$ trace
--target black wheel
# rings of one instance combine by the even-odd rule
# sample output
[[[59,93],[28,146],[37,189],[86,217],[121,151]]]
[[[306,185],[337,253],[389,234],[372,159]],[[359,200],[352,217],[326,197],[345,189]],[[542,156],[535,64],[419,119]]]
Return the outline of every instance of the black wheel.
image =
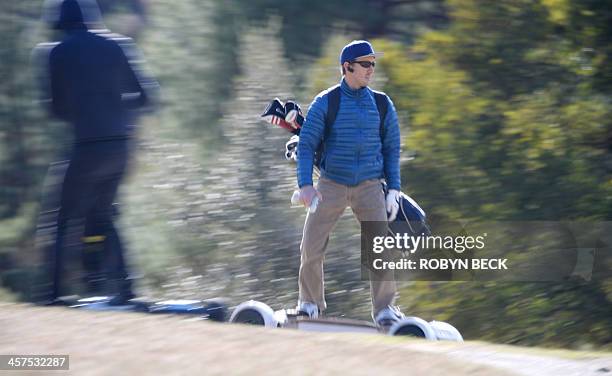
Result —
[[[409,336],[421,338],[426,338],[426,336],[423,330],[422,329],[415,325],[404,325],[397,329],[397,330],[394,334],[394,336]]]
[[[234,319],[233,322],[238,323],[243,323],[247,324],[264,326],[265,322],[264,318],[261,313],[254,309],[248,308],[239,312]]]

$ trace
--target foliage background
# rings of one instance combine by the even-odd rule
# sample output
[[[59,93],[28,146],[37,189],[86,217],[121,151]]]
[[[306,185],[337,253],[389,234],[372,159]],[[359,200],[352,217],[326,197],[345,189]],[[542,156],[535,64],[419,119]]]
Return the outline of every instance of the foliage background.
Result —
[[[286,134],[261,122],[258,115],[272,97],[293,98],[306,106],[317,92],[338,82],[337,54],[345,42],[357,38],[372,38],[377,49],[385,52],[372,87],[388,92],[400,113],[403,141],[403,190],[418,200],[434,220],[561,220],[610,221],[612,210],[612,2],[591,0],[489,1],[469,0],[244,1],[100,0],[109,28],[136,38],[162,88],[162,104],[156,114],[142,120],[136,156],[130,174],[121,191],[122,225],[141,293],[158,297],[205,298],[224,294],[235,304],[251,298],[270,302],[275,308],[295,303],[303,210],[289,208],[289,198],[295,183],[293,167],[281,158]],[[3,299],[32,299],[32,281],[38,278],[41,255],[33,243],[43,180],[50,161],[60,160],[69,143],[67,126],[48,119],[35,100],[37,91],[30,63],[31,49],[52,37],[39,20],[41,1],[24,0],[0,4],[0,83],[0,277]],[[605,277],[589,282],[539,283],[402,283],[399,301],[405,312],[429,319],[447,320],[459,328],[466,338],[514,344],[580,348],[609,348],[612,337],[612,286],[608,264],[603,264]],[[369,317],[369,286],[359,278],[359,229],[348,210],[332,237],[326,263],[329,314]]]

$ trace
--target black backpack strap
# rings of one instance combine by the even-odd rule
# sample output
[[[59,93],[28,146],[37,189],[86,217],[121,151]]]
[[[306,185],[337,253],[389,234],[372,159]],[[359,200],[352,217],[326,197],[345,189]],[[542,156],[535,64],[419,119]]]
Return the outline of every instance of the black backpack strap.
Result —
[[[327,111],[325,117],[324,132],[322,140],[317,149],[315,153],[314,165],[321,168],[322,157],[324,146],[325,140],[328,139],[330,132],[332,126],[335,121],[339,109],[340,101],[340,85],[337,85],[329,90],[328,95],[328,102]]]
[[[380,123],[379,127],[381,140],[384,138],[384,123],[385,119],[388,109],[388,98],[386,94],[382,92],[373,91],[376,103],[377,109],[379,113]]]
[[[388,104],[389,104],[387,95],[385,93],[377,91],[373,91],[376,104],[379,115],[379,132],[382,145],[384,138],[384,130],[385,132],[384,125],[385,120],[388,110]],[[388,192],[388,188],[385,182],[383,182],[383,191],[386,198]]]

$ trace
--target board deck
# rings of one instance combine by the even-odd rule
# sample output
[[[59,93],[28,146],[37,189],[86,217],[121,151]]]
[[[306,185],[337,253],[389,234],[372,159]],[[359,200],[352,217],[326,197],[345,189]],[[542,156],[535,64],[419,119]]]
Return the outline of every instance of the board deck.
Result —
[[[323,317],[312,319],[306,316],[300,315],[294,310],[283,310],[275,312],[275,316],[280,318],[281,327],[292,328],[306,331],[317,332],[338,332],[367,333],[374,334],[384,332],[377,327],[372,323],[364,320],[359,320],[347,318],[329,317]]]
[[[65,304],[72,308],[97,311],[116,311],[137,312],[157,314],[171,314],[199,316],[217,321],[224,321],[226,317],[227,306],[219,300],[173,300],[153,301],[145,299],[136,299],[130,300],[128,304],[120,305],[112,305],[108,303],[111,297],[105,296],[95,296],[97,297],[65,299]]]

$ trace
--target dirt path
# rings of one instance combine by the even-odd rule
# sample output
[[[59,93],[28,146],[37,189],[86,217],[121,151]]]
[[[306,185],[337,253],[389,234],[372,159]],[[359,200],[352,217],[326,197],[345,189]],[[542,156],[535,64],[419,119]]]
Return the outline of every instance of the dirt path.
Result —
[[[284,374],[314,374],[441,375],[583,375],[606,376],[606,368],[612,370],[612,355],[582,356],[571,359],[556,356],[524,354],[508,346],[497,346],[475,343],[437,343],[374,335],[344,335],[320,333],[307,333],[290,330],[272,330],[261,328],[212,323],[174,317],[114,312],[86,312],[57,307],[45,308],[4,303],[0,303],[0,354],[70,354],[70,372],[57,371],[53,374],[103,375],[160,374]],[[13,373],[20,375],[41,375],[38,371],[21,371]]]

